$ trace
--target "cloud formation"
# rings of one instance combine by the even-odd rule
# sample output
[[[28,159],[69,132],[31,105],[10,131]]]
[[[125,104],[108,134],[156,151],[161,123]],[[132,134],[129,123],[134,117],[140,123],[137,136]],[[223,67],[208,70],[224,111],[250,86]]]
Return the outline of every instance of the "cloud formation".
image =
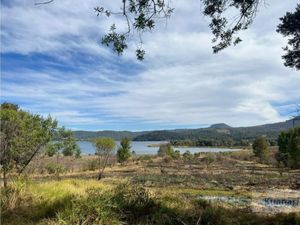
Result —
[[[92,9],[100,3],[95,0],[80,1],[76,0],[69,0],[39,7],[34,6],[34,1],[4,1],[1,13],[2,86],[1,90],[2,100],[15,102],[28,110],[45,115],[50,113],[58,119],[62,125],[75,129],[83,129],[100,130],[104,129],[135,130],[186,127],[199,127],[215,123],[224,122],[234,126],[254,125],[287,119],[295,104],[300,102],[300,73],[284,67],[281,60],[282,48],[285,44],[285,40],[275,32],[279,17],[296,6],[297,1],[293,0],[288,3],[273,2],[265,9],[263,5],[254,25],[247,31],[242,33],[243,42],[236,47],[231,47],[216,55],[212,54],[211,43],[211,35],[207,27],[208,21],[201,15],[199,0],[187,5],[183,0],[174,2],[175,12],[166,26],[163,20],[154,31],[143,36],[146,58],[144,62],[137,62],[134,56],[135,40],[129,42],[129,50],[121,57],[116,56],[108,49],[99,44],[101,36],[109,27],[112,22],[104,18],[97,18]],[[114,1],[103,1],[110,7],[117,8],[119,3]],[[118,18],[112,18],[115,22],[124,23]]]

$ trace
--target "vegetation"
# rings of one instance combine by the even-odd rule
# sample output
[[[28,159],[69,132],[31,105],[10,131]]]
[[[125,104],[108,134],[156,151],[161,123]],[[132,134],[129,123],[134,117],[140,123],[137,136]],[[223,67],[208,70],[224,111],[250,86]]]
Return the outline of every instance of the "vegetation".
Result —
[[[96,155],[98,156],[99,164],[99,169],[98,180],[100,180],[102,178],[105,168],[107,165],[108,160],[110,156],[113,152],[115,150],[116,144],[114,140],[110,138],[97,138],[94,140],[94,144],[96,148]]]
[[[3,174],[3,178],[4,186],[7,187],[7,174],[11,171],[16,170],[19,174],[22,173],[34,157],[51,139],[53,134],[53,130],[57,127],[57,122],[50,117],[46,118],[46,119],[38,115],[34,115],[28,112],[23,111],[16,105],[8,103],[3,103],[0,110],[1,130],[0,138],[1,146],[0,156],[1,164],[1,170]]]
[[[48,144],[46,150],[46,154],[51,157],[52,156],[57,155],[57,157],[61,154],[65,156],[71,156],[80,157],[81,151],[79,147],[76,143],[74,136],[73,138],[73,133],[71,130],[67,130],[63,127],[56,130],[54,134],[56,138],[56,141]]]
[[[268,160],[270,152],[269,151],[269,144],[265,137],[260,137],[255,140],[252,147],[253,147],[253,151],[255,156],[259,158],[262,162],[266,162]]]
[[[79,131],[74,131],[74,136],[78,139],[83,140],[87,140],[99,137],[109,137],[120,141],[123,137],[128,137],[134,141],[170,141],[173,146],[225,146],[229,147],[236,146],[241,146],[248,147],[258,137],[265,135],[272,146],[273,145],[277,145],[277,140],[280,132],[285,131],[293,127],[293,123],[295,126],[300,125],[300,120],[290,120],[283,122],[250,127],[231,127],[225,124],[221,125],[219,124],[213,125],[209,128],[189,129],[153,131],[132,132],[126,131],[101,131],[97,132]]]
[[[288,45],[284,49],[286,53],[282,58],[283,58],[285,62],[284,65],[288,67],[294,68],[298,70],[300,70],[300,53],[299,49],[300,45],[299,37],[300,29],[300,4],[298,4],[296,8],[295,12],[287,12],[285,16],[281,18],[280,17],[281,22],[278,26],[277,32],[281,33],[284,37],[289,37],[288,41]]]
[[[160,156],[168,156],[174,159],[176,159],[180,158],[180,153],[177,149],[175,152],[173,148],[169,143],[167,144],[161,144],[160,146],[157,154]]]
[[[112,24],[110,30],[102,39],[102,44],[113,49],[120,56],[128,46],[127,41],[131,33],[137,32],[141,41],[136,50],[136,56],[138,60],[144,60],[145,51],[142,47],[142,42],[141,37],[144,32],[154,30],[156,22],[162,18],[168,19],[172,14],[174,10],[169,1],[155,0],[146,0],[142,1],[134,0],[123,0],[121,7],[121,11],[118,12],[106,9],[102,6],[95,8],[97,15],[104,15],[108,17],[114,15],[124,17],[127,24],[127,31],[118,33],[116,24]],[[211,41],[216,45],[212,46],[214,54],[232,45],[236,45],[242,41],[238,34],[243,30],[247,30],[254,20],[262,0],[256,0],[245,1],[235,0],[223,0],[219,1],[211,0],[202,0],[202,12],[204,16],[208,17],[210,21],[209,26],[214,37]],[[299,58],[300,60],[299,45],[300,9],[300,5],[296,5],[296,11],[292,13],[288,12],[281,20],[281,24],[278,25],[277,31],[285,36],[289,36],[288,44],[291,48],[287,47],[284,49],[286,53],[283,57],[285,66],[300,69]],[[230,18],[232,14],[235,14],[234,19]]]
[[[253,197],[262,193],[255,190],[278,190],[273,196],[280,196],[286,193],[286,189],[293,189],[297,195],[300,185],[299,180],[300,175],[299,166],[300,126],[281,133],[278,139],[279,147],[270,147],[266,137],[257,138],[253,144],[253,152],[246,150],[235,152],[213,153],[201,153],[191,154],[188,150],[181,156],[179,151],[175,151],[170,143],[160,145],[157,156],[131,156],[130,138],[123,138],[117,154],[113,156],[116,145],[113,138],[95,138],[96,156],[69,157],[78,155],[78,148],[71,131],[56,126],[56,122],[49,118],[45,119],[20,110],[16,105],[5,103],[1,106],[1,135],[1,164],[6,172],[19,172],[28,166],[28,175],[32,176],[32,181],[26,176],[20,176],[16,173],[11,173],[11,181],[7,184],[5,172],[3,176],[5,187],[1,189],[1,200],[3,224],[101,224],[176,224],[254,224],[290,224],[299,224],[300,218],[294,213],[294,208],[288,208],[285,214],[276,214],[261,206],[264,211],[260,214],[255,213],[255,209],[251,208],[248,202],[255,201],[259,204],[260,198]],[[209,129],[223,130],[220,135],[227,135],[224,129],[228,129],[232,135],[235,130],[223,125],[217,125]],[[42,152],[32,152],[30,148],[40,145],[47,148],[46,155]],[[282,160],[284,165],[290,167],[290,171],[276,167],[275,155],[278,160]],[[189,137],[200,133],[190,133],[185,130],[178,130],[174,133]],[[176,143],[184,143],[188,145],[203,143],[199,140],[181,140]],[[204,197],[226,199],[222,202],[206,201]],[[60,181],[51,181],[53,174],[61,174]],[[256,163],[255,156],[261,158],[261,163]],[[102,179],[105,168],[108,177]],[[116,160],[127,163],[115,164]],[[23,163],[26,158],[31,160]]]
[[[170,189],[162,192],[151,190],[125,180],[114,183],[118,180],[108,180],[105,182],[96,182],[93,180],[83,180],[79,179],[75,180],[53,181],[41,183],[33,183],[27,180],[22,179],[14,181],[10,188],[5,190],[6,194],[6,198],[1,198],[3,209],[2,213],[3,224],[19,225],[32,224],[134,224],[152,224],[171,225],[192,224],[237,225],[244,224],[253,225],[260,224],[265,225],[269,224],[280,225],[295,225],[299,224],[300,218],[295,214],[281,214],[269,216],[257,215],[238,209],[213,205],[203,200],[192,197],[188,197],[185,193],[193,193],[193,190]],[[8,195],[10,200],[14,199],[14,201],[8,201]]]
[[[290,129],[289,131],[281,133],[278,139],[279,151],[277,158],[279,162],[280,162],[286,166],[288,166],[292,168],[300,168],[300,127],[295,127],[297,128]]]
[[[183,153],[183,159],[186,161],[191,161],[193,158],[194,157],[193,154],[190,153],[190,151],[185,151],[187,152]]]
[[[120,146],[117,152],[117,156],[118,162],[123,163],[127,161],[128,161],[128,160],[131,156],[131,149],[130,142],[131,142],[129,138],[125,137],[124,139],[123,137],[120,143]]]

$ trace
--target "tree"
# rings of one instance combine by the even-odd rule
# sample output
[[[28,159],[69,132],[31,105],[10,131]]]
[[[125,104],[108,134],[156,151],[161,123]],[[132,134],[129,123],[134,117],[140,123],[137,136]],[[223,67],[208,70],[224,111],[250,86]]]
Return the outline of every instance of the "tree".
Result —
[[[54,155],[59,155],[61,154],[65,156],[73,156],[80,157],[81,152],[79,146],[78,146],[71,130],[68,130],[63,127],[58,129],[54,131],[55,136],[54,140],[52,143],[48,144],[46,150],[46,154],[51,157]]]
[[[127,161],[131,156],[131,150],[130,139],[126,137],[125,137],[121,139],[120,146],[117,152],[117,156],[118,162],[122,163]]]
[[[269,154],[269,144],[266,138],[264,137],[259,137],[258,139],[257,137],[253,144],[253,151],[254,155],[260,159],[263,162],[267,160],[268,160]]]
[[[56,164],[57,172],[56,170],[57,177],[59,177],[59,173],[61,170],[59,164],[59,157],[61,154],[65,156],[75,156],[76,158],[80,157],[81,152],[79,147],[76,142],[72,131],[70,130],[65,129],[65,127],[61,127],[63,128],[59,128],[54,131],[54,138],[53,142],[48,144],[46,147],[46,154],[50,157],[56,155]]]
[[[298,70],[300,70],[300,4],[298,4],[296,8],[295,12],[287,12],[285,16],[281,18],[280,17],[281,23],[278,25],[277,32],[281,33],[284,37],[290,37],[288,40],[288,45],[284,49],[286,53],[286,54],[282,56],[285,62],[284,65],[288,67],[294,68]]]
[[[116,144],[113,138],[97,138],[93,141],[94,143],[95,148],[96,146],[96,155],[98,156],[99,164],[99,172],[98,179],[99,181],[102,177],[109,158],[110,156],[113,152],[115,150]]]
[[[300,127],[295,127],[295,128],[288,130],[290,131],[283,132],[279,135],[278,140],[279,152],[277,156],[277,158],[278,162],[283,164],[292,168],[300,168]]]
[[[112,15],[123,17],[127,24],[127,30],[118,32],[116,24],[112,24],[108,33],[102,37],[102,44],[110,48],[120,56],[128,46],[127,39],[133,34],[138,34],[140,43],[136,50],[136,56],[138,60],[143,60],[145,55],[145,51],[142,47],[142,34],[155,28],[156,22],[163,18],[167,19],[170,18],[174,10],[171,5],[169,0],[122,0],[121,10],[116,12],[109,9],[105,9],[102,5],[94,8],[97,16],[104,15],[109,18]],[[204,7],[202,11],[203,15],[210,18],[209,28],[211,29],[213,36],[212,42],[216,44],[212,47],[214,54],[232,45],[236,45],[243,40],[237,35],[240,31],[248,29],[253,22],[258,11],[259,6],[266,2],[263,0],[200,0]],[[278,27],[277,31],[281,33],[285,36],[295,36],[287,42],[292,48],[292,50],[286,47],[287,54],[283,56],[285,66],[294,67],[299,70],[300,58],[299,47],[300,43],[299,32],[300,23],[299,16],[299,5],[297,5],[295,13],[288,13],[281,19],[282,23]],[[34,5],[41,5],[53,2],[55,0],[48,0],[50,1],[39,2]],[[236,15],[232,16],[233,11]]]
[[[1,169],[3,176],[4,186],[7,187],[7,174],[13,170],[21,174],[34,157],[36,156],[41,149],[45,147],[47,143],[51,140],[53,133],[57,126],[57,122],[50,117],[44,118],[19,109],[19,106],[9,103],[2,103],[0,110],[0,117],[1,125],[0,138],[1,148],[0,155]]]
[[[116,32],[117,28],[115,24],[112,25],[110,30],[102,39],[102,44],[112,48],[119,56],[127,47],[126,43],[131,33],[138,33],[140,40],[140,44],[136,50],[136,55],[138,60],[144,60],[145,50],[142,49],[142,41],[141,37],[143,33],[154,29],[157,21],[162,18],[169,19],[174,10],[171,6],[169,1],[161,0],[123,0],[121,10],[117,13],[103,7],[96,7],[95,9],[97,16],[102,15],[109,17],[112,15],[117,15],[125,18],[128,29],[124,32]],[[213,52],[216,53],[232,45],[236,45],[243,40],[237,35],[240,31],[248,29],[254,20],[260,5],[265,2],[261,0],[200,0],[203,6],[202,14],[210,19],[209,27],[213,35]],[[287,42],[293,49],[285,48],[288,53],[282,57],[285,61],[285,66],[300,68],[300,57],[299,48],[300,42],[299,33],[300,21],[299,17],[300,13],[299,4],[295,13],[288,13],[281,19],[282,23],[278,27],[277,31],[286,36],[295,36]],[[233,11],[237,14],[231,20]]]

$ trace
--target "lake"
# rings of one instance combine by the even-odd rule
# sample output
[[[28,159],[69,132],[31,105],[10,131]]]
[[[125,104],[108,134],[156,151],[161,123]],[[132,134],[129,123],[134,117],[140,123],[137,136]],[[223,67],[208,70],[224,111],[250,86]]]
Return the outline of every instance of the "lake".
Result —
[[[157,154],[159,147],[149,147],[149,145],[155,145],[163,143],[167,143],[165,142],[151,141],[133,141],[132,143],[131,141],[132,151],[136,151],[136,154],[141,155],[153,155]],[[211,147],[174,147],[174,150],[178,150],[182,153],[181,154],[188,150],[192,153],[203,152],[221,152],[236,151],[240,149],[221,148]],[[95,153],[95,149],[92,143],[88,141],[78,141],[77,143],[79,146],[83,155],[90,155],[88,154],[94,155]],[[120,141],[116,141],[118,147],[120,145]]]

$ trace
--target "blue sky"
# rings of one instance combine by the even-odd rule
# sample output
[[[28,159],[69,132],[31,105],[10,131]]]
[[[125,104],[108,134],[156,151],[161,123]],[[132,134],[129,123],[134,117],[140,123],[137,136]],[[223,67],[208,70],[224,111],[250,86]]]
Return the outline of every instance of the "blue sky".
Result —
[[[216,123],[224,122],[233,126],[246,126],[281,121],[289,118],[295,108],[295,104],[300,103],[300,75],[298,71],[284,67],[281,58],[286,40],[275,32],[280,17],[294,9],[298,1],[267,1],[266,5],[261,5],[257,18],[251,28],[241,34],[243,42],[236,47],[231,47],[216,55],[212,54],[210,30],[207,28],[209,21],[200,14],[200,1],[190,1],[188,5],[184,0],[172,1],[175,11],[168,23],[162,21],[157,24],[157,29],[143,36],[144,47],[146,51],[146,58],[142,63],[135,60],[134,51],[138,43],[135,36],[130,39],[129,48],[121,58],[100,44],[101,37],[109,28],[112,22],[116,22],[122,30],[126,25],[121,18],[115,17],[108,19],[96,16],[92,9],[100,4],[98,0],[73,0],[55,1],[50,5],[35,6],[33,0],[1,0],[1,102],[7,101],[18,104],[24,109],[47,116],[49,114],[58,119],[60,124],[72,129],[95,130],[142,130],[204,127]],[[103,1],[108,8],[118,8],[121,1],[110,1]]]

